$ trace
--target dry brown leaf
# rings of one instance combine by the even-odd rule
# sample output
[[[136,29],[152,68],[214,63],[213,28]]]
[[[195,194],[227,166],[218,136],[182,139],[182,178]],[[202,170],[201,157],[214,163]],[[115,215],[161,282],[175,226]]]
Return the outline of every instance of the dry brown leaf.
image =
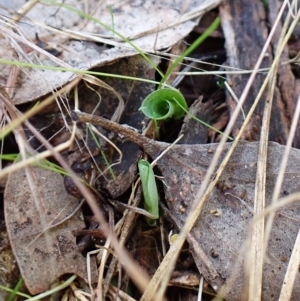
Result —
[[[9,174],[4,196],[5,208],[5,218],[11,245],[18,263],[21,273],[26,285],[31,294],[36,294],[46,290],[50,287],[51,283],[63,274],[70,273],[79,275],[87,282],[87,271],[86,260],[78,250],[76,244],[76,238],[72,235],[72,231],[80,230],[84,228],[85,224],[80,218],[80,210],[68,220],[57,226],[43,232],[51,223],[56,224],[63,220],[65,217],[70,215],[79,204],[79,200],[67,194],[64,187],[62,176],[57,173],[38,167],[28,167],[26,173],[24,168]],[[91,266],[92,275],[95,275],[95,266]],[[37,207],[35,202],[39,202]]]
[[[242,246],[245,241],[248,229],[253,216],[253,205],[258,149],[259,142],[240,142],[234,152],[217,184],[205,205],[191,233],[187,238],[197,266],[200,271],[217,292],[222,289],[233,272]],[[165,196],[170,210],[176,221],[179,228],[185,223],[187,215],[211,161],[218,144],[207,144],[203,145],[176,145],[161,158],[157,164],[164,178],[165,188]],[[294,203],[281,208],[277,211],[265,260],[263,282],[263,300],[278,300],[283,279],[300,225],[300,204]],[[75,120],[97,124],[118,132],[140,145],[154,159],[170,145],[168,144],[151,140],[133,131],[99,117],[76,112],[74,116]],[[279,169],[279,163],[285,147],[273,142],[269,142],[268,153],[266,196],[266,205],[270,205],[273,190]],[[281,197],[299,191],[300,191],[299,173],[300,167],[300,150],[292,149],[290,155],[281,192]],[[237,269],[237,276],[232,287],[225,300],[242,300],[244,289],[244,265]],[[297,300],[300,292],[299,286],[295,285],[291,300]],[[222,160],[232,144],[228,143],[224,149],[220,160]],[[300,277],[298,273],[295,283],[300,282]]]

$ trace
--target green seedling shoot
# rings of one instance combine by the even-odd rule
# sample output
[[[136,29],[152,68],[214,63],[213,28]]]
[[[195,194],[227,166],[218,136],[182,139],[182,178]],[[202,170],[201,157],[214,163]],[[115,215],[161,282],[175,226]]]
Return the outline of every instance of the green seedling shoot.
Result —
[[[178,90],[174,89],[170,89],[164,88],[166,89],[160,89],[153,92],[148,95],[144,100],[140,109],[147,117],[156,120],[165,120],[171,118],[178,119],[184,116],[185,112],[188,108],[184,97]]]
[[[144,100],[140,109],[146,116],[154,121],[156,131],[156,135],[159,136],[159,128],[157,124],[157,120],[165,120],[171,118],[177,119],[183,117],[188,107],[187,106],[185,99],[181,93],[177,89],[169,88],[159,89],[149,94]],[[181,109],[185,107],[185,110]]]
[[[156,130],[158,133],[158,128],[156,122],[158,120],[166,120],[170,118],[178,119],[182,117],[186,114],[190,115],[190,117],[207,127],[217,132],[222,135],[224,134],[217,129],[204,122],[193,115],[189,113],[187,104],[183,96],[177,89],[171,88],[163,88],[155,91],[149,94],[144,100],[140,109],[147,117],[153,119],[155,123]],[[230,136],[229,139],[233,140]]]
[[[144,209],[148,212],[153,216],[153,219],[146,218],[149,225],[156,225],[156,221],[155,220],[159,218],[159,212],[158,203],[159,199],[158,194],[155,178],[153,170],[149,162],[145,160],[139,160],[138,165],[139,172],[142,185],[144,200]]]

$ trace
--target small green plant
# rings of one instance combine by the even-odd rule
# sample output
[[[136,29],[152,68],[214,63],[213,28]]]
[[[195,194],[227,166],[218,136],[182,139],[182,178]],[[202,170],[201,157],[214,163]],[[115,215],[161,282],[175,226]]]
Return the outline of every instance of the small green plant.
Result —
[[[15,300],[15,295],[21,296],[27,298],[24,300],[30,300],[31,296],[28,295],[18,291],[18,285],[20,281],[19,279],[19,281],[14,289],[13,289],[0,285],[0,290],[2,290],[10,293],[10,294],[6,300],[9,300],[10,296],[13,296]]]
[[[143,102],[140,110],[149,118],[153,119],[156,129],[158,135],[158,131],[157,120],[165,120],[171,118],[177,119],[183,117],[186,113],[193,119],[207,127],[217,132],[222,135],[224,134],[217,129],[211,126],[190,113],[189,113],[187,104],[184,97],[178,90],[174,89],[164,88],[155,91],[148,95]],[[229,136],[228,138],[232,140]]]
[[[149,94],[144,100],[140,109],[146,116],[154,121],[156,132],[156,136],[159,137],[159,129],[157,121],[161,120],[165,120],[171,118],[177,119],[183,117],[188,107],[184,97],[177,89],[166,88],[164,89],[159,89]]]
[[[220,25],[220,19],[218,16],[203,34],[191,45],[188,48],[182,55],[177,58],[169,68],[166,73],[161,80],[157,90],[148,95],[143,102],[140,109],[145,115],[153,120],[155,125],[157,136],[159,136],[158,129],[157,121],[161,120],[165,120],[171,118],[177,119],[183,117],[186,113],[193,119],[199,122],[205,126],[217,132],[222,135],[223,133],[217,129],[204,122],[193,115],[189,113],[188,108],[186,101],[184,97],[177,89],[169,88],[162,88],[169,76],[177,65],[182,62],[185,57],[186,57],[198,47],[205,39],[209,37],[212,32]],[[227,137],[231,140],[234,140],[230,137]]]
[[[147,117],[156,120],[165,120],[171,118],[177,119],[183,117],[188,108],[184,97],[178,90],[174,89],[159,89],[149,94],[144,100],[140,109]]]
[[[159,217],[158,200],[158,193],[153,170],[149,162],[140,159],[138,165],[141,178],[144,196],[144,208],[153,216],[153,220],[148,219],[148,222],[154,222]],[[131,80],[140,81],[157,84],[157,82],[146,79],[112,74],[100,73],[95,71],[79,70],[75,68],[66,69],[68,68],[49,66],[43,66],[35,64],[4,60],[0,59],[0,63],[11,65],[22,66],[31,68],[42,69],[66,71],[71,71],[77,74],[90,74],[100,76],[107,76]],[[165,82],[168,77],[176,65],[182,61],[197,45],[193,44],[178,60],[176,60],[165,76],[160,71],[144,53],[130,41],[120,34],[115,31],[114,26],[114,18],[112,8],[112,6],[108,6],[112,17],[112,26],[110,29],[107,25],[106,28],[111,30],[111,32],[122,39],[133,47],[152,66],[163,78],[160,85],[163,83],[166,86]],[[164,100],[164,104],[160,105],[157,105],[161,112],[165,109],[167,109],[167,118],[181,118],[188,109],[185,100],[182,102],[180,96],[173,96],[168,100]],[[67,5],[52,1],[45,1],[45,2],[55,4],[59,7],[64,7],[76,12],[80,15],[105,27],[106,26],[94,18]],[[35,164],[62,174],[66,174],[65,171],[58,166],[45,160]],[[70,284],[77,277],[74,275],[62,285],[54,289],[57,291],[64,288]],[[54,290],[50,290],[40,295],[34,297],[29,300],[36,300],[44,298],[52,294]],[[16,125],[21,123],[25,118],[23,119],[18,119],[8,130],[5,134],[7,135]],[[172,92],[168,91],[164,91],[163,93],[167,92],[168,95],[172,95],[174,91],[178,93],[183,97],[177,89],[172,89]],[[14,293],[13,291],[12,297],[16,294],[23,296],[18,291],[17,285]],[[14,155],[11,160],[15,160],[18,155]],[[31,297],[23,294],[24,297],[29,298]],[[177,110],[182,112],[177,114]],[[203,34],[203,38],[198,40],[205,38]]]
[[[158,206],[159,200],[157,188],[154,173],[152,168],[149,162],[145,160],[139,160],[138,165],[139,172],[143,190],[144,202],[144,209],[148,212],[153,216],[152,220],[148,218],[147,219],[148,224],[151,225],[156,225],[156,221],[155,220],[159,218],[159,210]]]

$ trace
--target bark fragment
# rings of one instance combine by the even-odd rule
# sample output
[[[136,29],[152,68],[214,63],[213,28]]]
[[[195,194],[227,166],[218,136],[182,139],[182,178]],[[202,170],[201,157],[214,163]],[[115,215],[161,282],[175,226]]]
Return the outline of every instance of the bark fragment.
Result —
[[[242,70],[252,70],[254,67],[267,38],[269,30],[268,25],[272,27],[278,14],[279,6],[277,0],[274,0],[269,3],[269,16],[266,15],[262,2],[258,0],[251,1],[241,0],[232,2],[228,1],[220,6],[220,13],[224,35],[226,40],[225,44],[228,58],[225,65]],[[295,109],[295,79],[292,73],[289,65],[281,65],[278,69],[276,87],[274,93],[270,133],[270,141],[274,141],[284,144],[286,141],[291,121],[292,115]],[[265,92],[258,105],[248,126],[243,134],[242,139],[250,141],[254,141],[259,140],[265,97]],[[260,73],[256,76],[243,107],[246,114],[248,113],[263,82],[267,73]],[[250,75],[246,74],[228,74],[227,79],[232,84],[232,88],[238,97],[240,97]],[[276,31],[268,51],[268,56],[265,57],[260,68],[267,68],[271,66],[274,56],[274,54],[282,28],[280,23]],[[232,135],[236,136],[240,129],[244,121],[242,114],[238,118],[234,127]],[[228,93],[227,101],[230,111],[234,110],[237,104]],[[288,60],[288,52],[286,48],[282,55],[281,62]]]

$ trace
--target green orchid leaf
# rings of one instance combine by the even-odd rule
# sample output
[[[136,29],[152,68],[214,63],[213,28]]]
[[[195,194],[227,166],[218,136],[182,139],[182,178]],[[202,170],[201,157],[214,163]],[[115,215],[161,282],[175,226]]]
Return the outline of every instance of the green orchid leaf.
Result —
[[[158,193],[154,174],[153,170],[149,162],[145,160],[139,160],[138,165],[139,172],[141,180],[143,190],[144,200],[144,209],[148,212],[153,216],[153,219],[158,219],[159,217],[158,201],[159,201]]]
[[[157,120],[163,120],[171,118],[177,119],[183,117],[188,109],[185,99],[179,91],[175,89],[170,89],[164,88],[166,89],[160,89],[153,92],[147,96],[144,100],[140,109],[146,116],[152,119]]]

